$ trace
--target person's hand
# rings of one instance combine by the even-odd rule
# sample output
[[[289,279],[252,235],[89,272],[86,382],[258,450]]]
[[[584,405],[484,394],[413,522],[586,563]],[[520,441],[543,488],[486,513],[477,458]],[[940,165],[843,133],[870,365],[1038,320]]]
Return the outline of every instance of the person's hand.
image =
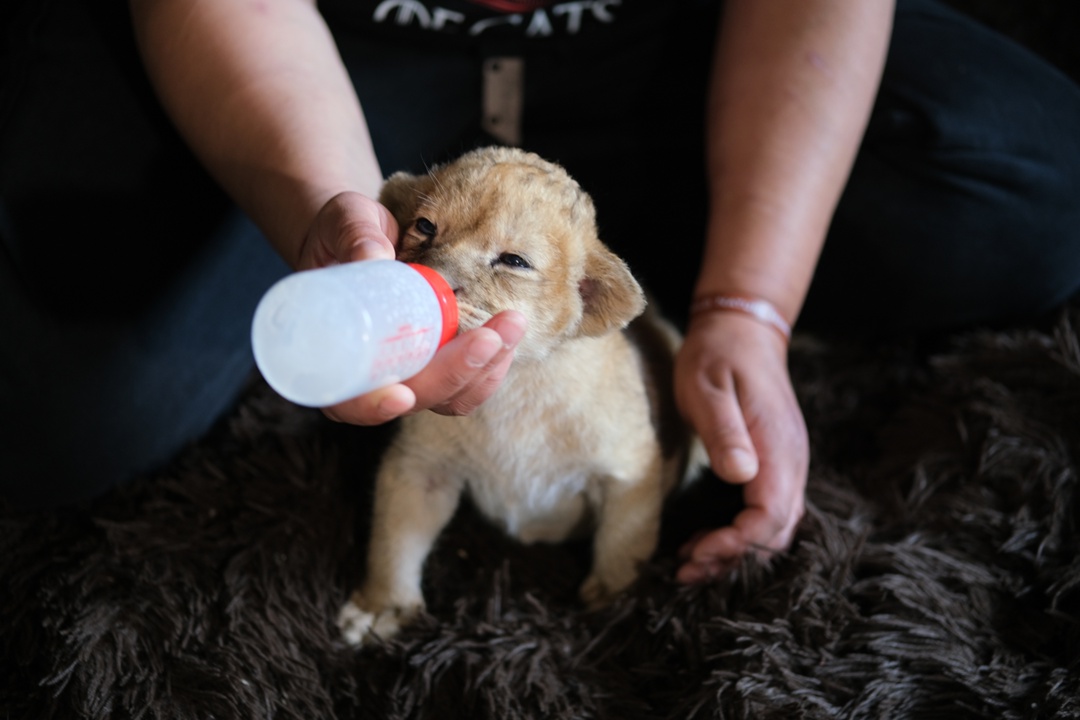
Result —
[[[386,386],[331,407],[324,408],[324,413],[333,420],[361,425],[373,425],[383,423],[403,415],[427,409],[443,414],[454,415],[468,414],[493,394],[507,373],[513,358],[513,349],[525,333],[525,318],[518,311],[505,311],[496,315],[482,327],[463,333],[446,344],[420,373],[403,383]]]
[[[804,495],[809,463],[809,436],[788,375],[786,342],[773,328],[735,312],[712,312],[695,317],[676,361],[675,382],[677,402],[683,414],[704,441],[713,471],[727,482],[744,484],[745,507],[729,526],[699,534],[686,543],[679,554],[683,562],[676,577],[687,584],[712,579],[730,571],[748,551],[767,555],[788,548],[804,509]]]
[[[394,259],[396,255],[395,243],[399,233],[398,224],[390,211],[377,201],[357,192],[342,192],[331,198],[320,210],[314,219],[301,248],[297,265],[298,271],[353,261],[380,259]]]
[[[405,414],[427,409],[446,414],[462,415],[471,412],[496,391],[513,360],[513,349],[525,333],[525,318],[517,311],[506,311],[496,315],[482,327],[463,333],[446,344],[420,373],[405,382],[381,388],[322,410],[330,419],[361,425],[380,424]],[[298,269],[307,269],[351,261],[394,258],[398,226],[390,212],[378,202],[358,193],[340,193],[327,202],[317,215],[302,247]]]

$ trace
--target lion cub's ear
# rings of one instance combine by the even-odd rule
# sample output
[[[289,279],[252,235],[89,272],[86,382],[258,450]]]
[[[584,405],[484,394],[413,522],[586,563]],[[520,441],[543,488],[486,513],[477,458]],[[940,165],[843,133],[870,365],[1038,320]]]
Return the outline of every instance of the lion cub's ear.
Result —
[[[397,221],[402,230],[407,223],[411,222],[414,218],[421,195],[421,186],[428,180],[427,176],[418,176],[403,172],[396,172],[386,180],[380,191],[378,201],[387,208]]]
[[[623,261],[602,245],[596,245],[589,251],[585,265],[585,277],[578,283],[584,306],[583,317],[580,326],[580,334],[588,336],[599,336],[624,327],[644,311],[645,303],[643,291]]]

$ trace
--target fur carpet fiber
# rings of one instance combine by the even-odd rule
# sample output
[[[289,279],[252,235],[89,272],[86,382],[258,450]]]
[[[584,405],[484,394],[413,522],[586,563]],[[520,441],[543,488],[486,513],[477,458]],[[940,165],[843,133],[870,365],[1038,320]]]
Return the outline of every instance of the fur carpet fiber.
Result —
[[[440,541],[424,572],[429,612],[395,640],[356,651],[340,641],[333,617],[362,571],[373,460],[387,432],[346,429],[284,402],[257,382],[218,429],[163,470],[73,513],[22,513],[0,507],[0,718],[306,718],[902,718],[1067,718],[1080,716],[1080,544],[1077,488],[1080,451],[1080,312],[1072,308],[1042,326],[969,332],[939,339],[858,345],[801,336],[792,348],[792,372],[811,432],[812,456],[808,511],[791,550],[768,563],[748,562],[724,583],[686,588],[674,582],[675,548],[688,534],[731,517],[739,497],[708,477],[672,504],[665,521],[665,542],[636,585],[611,608],[586,613],[574,595],[590,564],[587,544],[525,547],[506,539],[465,506]]]

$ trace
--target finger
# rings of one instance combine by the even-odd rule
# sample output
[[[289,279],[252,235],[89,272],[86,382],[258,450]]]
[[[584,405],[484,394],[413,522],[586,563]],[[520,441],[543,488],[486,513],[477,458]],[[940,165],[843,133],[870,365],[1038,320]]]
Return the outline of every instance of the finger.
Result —
[[[410,380],[409,384],[418,397],[418,408],[427,409],[441,406],[457,396],[477,378],[499,354],[504,353],[504,344],[498,333],[485,326],[463,334],[445,346],[425,371]]]
[[[693,549],[696,545],[698,541],[710,532],[702,529],[693,534],[690,538],[681,545],[677,553],[678,560],[686,561],[691,558]]]
[[[360,425],[375,425],[384,423],[401,416],[412,410],[416,403],[416,397],[412,390],[403,384],[394,384],[324,409],[323,413],[329,418],[338,422]]]
[[[355,261],[385,259],[395,259],[395,249],[388,239],[385,238],[367,239],[353,246],[350,254],[349,261]]]
[[[740,529],[734,526],[728,526],[708,533],[698,540],[689,556],[689,562],[705,564],[710,562],[738,560],[747,550],[747,545]]]
[[[795,437],[772,444],[763,445],[762,455],[765,459],[757,476],[744,489],[745,508],[735,517],[731,525],[722,529],[695,536],[681,550],[680,559],[685,560],[676,577],[683,582],[699,582],[715,578],[733,569],[745,553],[752,552],[762,559],[769,558],[790,546],[805,508],[804,493],[806,462],[803,453],[793,449],[803,446]]]
[[[396,220],[386,207],[379,203],[375,203],[377,226],[373,228],[364,220],[358,220],[354,230],[355,236],[352,241],[349,259],[353,261],[376,259],[395,259],[396,253],[395,244],[399,236],[399,228]],[[350,202],[358,204],[371,202],[367,198],[351,192],[348,196]],[[355,217],[362,219],[370,216],[361,214],[361,207],[354,209]]]
[[[801,494],[797,494],[795,503],[783,502],[787,495],[773,497],[781,503],[770,510],[762,506],[749,506],[737,515],[732,525],[715,531],[698,533],[680,549],[679,557],[684,562],[675,576],[680,582],[689,583],[711,580],[724,575],[736,566],[743,555],[751,551],[764,560],[789,547],[802,512]]]
[[[733,526],[740,532],[746,551],[754,551],[761,555],[768,555],[775,551],[781,551],[787,547],[788,533],[788,519],[761,507],[747,507],[734,519]]]
[[[477,408],[492,395],[498,389],[509,370],[514,358],[513,349],[509,349],[497,354],[475,381],[444,403],[431,409],[441,414],[454,415],[467,415]]]
[[[676,580],[684,585],[711,582],[730,574],[738,565],[737,561],[727,562],[716,561],[707,563],[688,562],[680,566],[676,574]]]
[[[462,337],[460,343],[447,345],[446,350],[421,373],[407,384],[397,384],[382,388],[328,409],[326,413],[331,419],[363,425],[378,424],[410,412],[447,406],[447,414],[463,414],[479,405],[487,396],[468,398],[455,405],[451,404],[467,390],[474,389],[474,395],[481,386],[476,383],[505,357],[509,366],[509,352],[499,334],[489,328],[481,328]],[[500,374],[488,381],[496,386],[505,374],[507,368],[501,368]],[[453,411],[460,406],[460,412]]]
[[[738,397],[737,390],[733,387],[712,393],[708,400],[707,419],[699,431],[708,453],[712,467],[718,476],[730,483],[747,483],[754,479],[759,471],[759,462]]]
[[[440,352],[439,363],[429,366],[431,371],[422,373],[408,382],[418,396],[418,407],[435,409],[446,414],[466,414],[483,402],[495,391],[509,369],[514,349],[525,334],[525,317],[516,311],[509,311],[496,315],[482,327],[464,334],[450,343]]]
[[[342,192],[330,199],[317,216],[312,232],[317,248],[325,248],[332,262],[344,262],[377,259],[393,259],[396,255],[394,241],[398,235],[398,227],[395,219],[384,206],[356,192]]]
[[[797,523],[797,518],[790,523],[778,522],[761,508],[748,508],[737,516],[733,525],[701,535],[683,548],[682,558],[684,562],[675,575],[679,582],[688,584],[713,580],[728,573],[736,567],[743,556],[751,551],[761,560],[767,560],[789,546]]]
[[[486,364],[471,384],[467,385],[442,405],[433,409],[441,413],[455,415],[465,415],[473,411],[496,391],[509,371],[514,357],[514,350],[526,331],[524,317],[515,312],[497,315],[485,326],[496,331],[502,340],[502,346]]]
[[[696,540],[687,558],[676,574],[676,578],[679,582],[688,583],[700,582],[714,579],[733,570],[747,548],[738,529],[730,526],[704,534]]]
[[[759,487],[752,488],[753,492],[748,492],[746,500],[747,507],[737,515],[733,522],[734,526],[739,529],[748,547],[761,551],[780,551],[786,549],[791,543],[796,528],[804,512],[804,503],[802,490],[794,491],[779,483],[765,482]]]
[[[360,425],[373,425],[383,423],[408,413],[443,405],[459,397],[480,376],[484,376],[475,393],[456,402],[447,412],[462,414],[472,409],[493,392],[507,372],[512,358],[512,350],[524,335],[525,319],[520,313],[509,311],[493,317],[485,326],[451,341],[422,372],[406,384],[396,384],[381,388],[323,410],[324,414],[332,420]]]

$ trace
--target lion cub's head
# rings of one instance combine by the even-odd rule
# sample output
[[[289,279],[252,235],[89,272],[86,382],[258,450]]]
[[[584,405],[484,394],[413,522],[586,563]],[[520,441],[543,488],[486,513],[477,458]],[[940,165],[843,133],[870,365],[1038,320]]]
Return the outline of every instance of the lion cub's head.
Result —
[[[499,311],[515,308],[528,318],[528,333],[518,348],[518,357],[542,357],[563,340],[579,336],[598,336],[623,327],[644,310],[643,292],[623,262],[598,239],[593,201],[562,168],[533,154],[510,148],[482,148],[420,176],[396,173],[386,181],[379,199],[396,218],[401,229],[398,251],[399,259],[431,266],[445,276],[458,298],[462,330],[478,327]]]

